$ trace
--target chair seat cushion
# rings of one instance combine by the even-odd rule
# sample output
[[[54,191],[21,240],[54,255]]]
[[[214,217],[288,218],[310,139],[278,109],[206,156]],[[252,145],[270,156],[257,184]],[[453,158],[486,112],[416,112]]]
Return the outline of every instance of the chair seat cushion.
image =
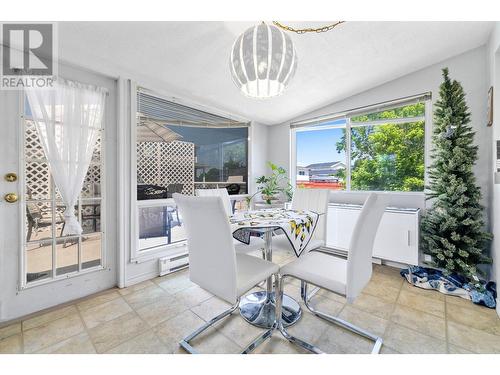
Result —
[[[241,296],[256,285],[273,274],[279,272],[279,266],[273,263],[257,257],[245,254],[236,253],[237,287],[237,295]]]
[[[342,295],[346,294],[347,260],[335,256],[316,251],[312,251],[289,263],[282,267],[280,273],[283,275],[289,275],[308,282],[320,287]]]

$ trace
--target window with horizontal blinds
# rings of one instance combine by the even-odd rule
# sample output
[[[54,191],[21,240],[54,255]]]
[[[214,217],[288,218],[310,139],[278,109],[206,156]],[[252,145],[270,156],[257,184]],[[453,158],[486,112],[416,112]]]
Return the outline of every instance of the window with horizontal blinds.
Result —
[[[185,230],[182,216],[171,199],[174,192],[194,196],[199,189],[227,189],[229,194],[244,194],[248,192],[248,151],[249,123],[227,116],[223,116],[167,100],[141,88],[136,95],[136,129],[135,134],[138,213],[138,251],[141,252],[167,245],[177,246],[185,241]]]
[[[208,112],[171,101],[165,99],[143,90],[138,90],[137,95],[137,108],[138,116],[160,121],[169,125],[218,128],[223,127],[248,127],[250,123],[236,120],[231,118],[217,115]]]

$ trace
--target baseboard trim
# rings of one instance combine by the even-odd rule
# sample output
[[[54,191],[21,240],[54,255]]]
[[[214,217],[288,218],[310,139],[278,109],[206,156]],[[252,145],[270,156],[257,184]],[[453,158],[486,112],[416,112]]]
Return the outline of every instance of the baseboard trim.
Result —
[[[159,270],[155,270],[157,271],[148,272],[137,275],[132,278],[127,279],[125,282],[125,287],[129,287],[131,286],[139,283],[145,281],[155,278],[159,276]]]

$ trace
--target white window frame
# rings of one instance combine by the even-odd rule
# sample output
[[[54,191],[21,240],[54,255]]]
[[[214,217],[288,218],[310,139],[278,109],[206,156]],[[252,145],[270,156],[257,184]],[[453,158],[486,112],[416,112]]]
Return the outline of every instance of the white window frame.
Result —
[[[297,154],[296,139],[297,133],[309,131],[315,131],[333,129],[346,129],[346,187],[344,192],[373,192],[365,190],[351,190],[351,146],[347,147],[351,142],[351,129],[356,127],[381,125],[391,123],[397,124],[424,121],[424,190],[420,191],[383,191],[388,193],[392,193],[416,195],[423,195],[428,182],[428,174],[427,167],[430,163],[430,153],[432,133],[432,102],[430,98],[423,101],[425,108],[425,112],[423,116],[416,117],[381,120],[366,122],[352,122],[351,117],[359,116],[357,114],[332,116],[332,121],[345,119],[345,125],[329,125],[321,126],[318,122],[314,123],[310,126],[291,128],[290,135],[290,178],[292,186],[296,187]],[[391,108],[399,108],[409,104],[402,103],[394,106]],[[380,111],[375,110],[367,113],[375,113]],[[323,122],[329,122],[326,118]]]
[[[19,205],[20,229],[19,270],[19,290],[29,289],[38,286],[47,284],[107,269],[106,228],[106,172],[105,168],[106,152],[106,139],[105,135],[106,121],[104,118],[100,130],[101,144],[100,165],[101,169],[100,216],[100,232],[95,232],[101,234],[101,262],[98,266],[82,269],[81,256],[81,247],[83,234],[78,236],[69,236],[68,238],[79,237],[78,266],[78,270],[73,272],[66,273],[58,276],[55,271],[57,267],[55,251],[52,247],[52,277],[28,283],[26,279],[27,265],[26,242],[26,180],[25,176],[26,170],[25,144],[26,128],[25,122],[30,119],[25,116],[25,95],[24,91],[20,91],[19,96],[19,121],[18,128],[20,132],[18,137],[19,145],[19,190],[20,194]],[[78,201],[78,218],[81,223],[81,197],[79,194]],[[51,201],[51,206],[54,211],[55,197],[51,192],[51,198],[43,201]],[[51,240],[53,247],[55,241],[60,238],[55,237],[55,232],[53,227]]]
[[[209,107],[202,107],[194,103],[171,97],[155,90],[146,89],[141,85],[134,81],[130,81],[130,101],[129,106],[130,130],[130,154],[131,172],[129,185],[131,194],[130,217],[130,263],[140,263],[156,259],[167,252],[169,253],[174,249],[187,246],[187,240],[178,241],[174,243],[161,245],[155,247],[139,250],[139,212],[140,208],[151,207],[158,207],[175,204],[172,198],[165,199],[145,200],[141,201],[137,200],[137,151],[136,153],[137,134],[136,130],[137,126],[137,96],[138,90],[143,90],[154,96],[205,111],[225,117],[238,118],[238,116],[222,112],[216,109]],[[252,156],[251,137],[252,125],[248,126],[247,147],[247,172],[248,170],[247,194],[251,193],[251,186],[250,179],[252,175]],[[239,200],[243,199],[244,195],[237,195],[229,198]]]

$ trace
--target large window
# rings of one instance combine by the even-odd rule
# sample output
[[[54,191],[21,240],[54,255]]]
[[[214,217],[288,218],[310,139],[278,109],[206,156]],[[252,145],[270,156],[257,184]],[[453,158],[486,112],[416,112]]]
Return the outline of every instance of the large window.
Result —
[[[192,143],[194,145],[195,157],[194,166],[195,170],[194,181],[194,185],[195,189],[204,188],[226,187],[231,184],[236,184],[238,187],[238,193],[243,194],[247,192],[246,182],[248,177],[247,150],[248,128],[208,128],[173,126],[167,126],[171,129],[182,136],[183,141]]]
[[[226,188],[230,195],[247,194],[248,172],[248,123],[240,122],[183,105],[160,97],[146,90],[140,89],[137,95],[136,158],[137,174],[138,224],[138,251],[148,250],[171,244],[183,243],[186,238],[182,219],[172,198],[172,194],[177,192],[193,196],[198,189]]]
[[[311,127],[300,127],[296,128],[296,185],[301,187],[377,191],[424,191],[425,121],[425,102],[418,101],[413,103],[369,113],[356,114],[334,121],[324,121]]]
[[[25,283],[29,284],[45,280],[63,277],[83,271],[102,266],[103,250],[103,230],[102,226],[103,202],[102,167],[103,163],[102,136],[98,138],[77,204],[74,208],[76,215],[84,232],[80,235],[63,236],[64,220],[63,214],[65,209],[63,201],[50,173],[48,164],[27,101],[25,101],[24,142],[24,179],[25,183],[24,234],[24,255]]]
[[[297,131],[296,137],[297,167],[296,186],[304,188],[326,188],[336,190],[344,190],[346,187],[345,173],[346,165],[346,158],[345,147],[336,147],[334,146],[345,141],[345,127],[346,121],[344,119],[336,121],[330,122],[314,128],[301,131]]]

